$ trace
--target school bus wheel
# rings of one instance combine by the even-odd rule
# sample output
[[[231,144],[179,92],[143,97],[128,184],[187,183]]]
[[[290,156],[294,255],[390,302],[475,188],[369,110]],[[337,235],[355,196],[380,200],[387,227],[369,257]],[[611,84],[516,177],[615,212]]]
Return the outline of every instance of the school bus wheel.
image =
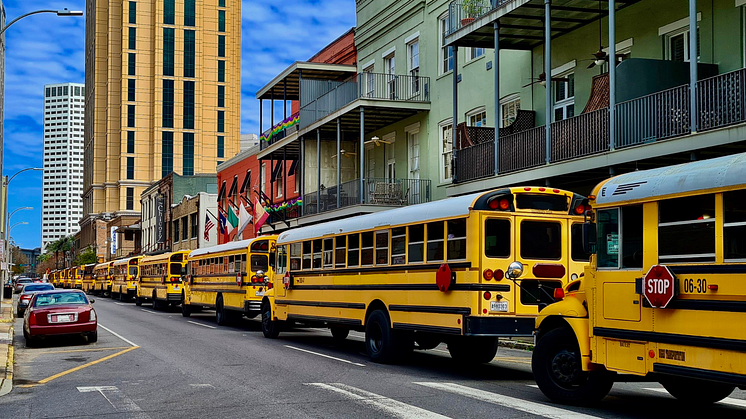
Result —
[[[278,321],[272,319],[271,305],[269,301],[265,301],[262,306],[261,315],[262,325],[262,329],[263,335],[267,338],[274,339],[278,337],[280,333],[282,327],[282,323]]]
[[[142,306],[143,301],[141,297],[136,295],[135,300],[135,305],[139,307],[140,306]]]
[[[451,356],[456,362],[467,364],[481,364],[488,363],[493,360],[497,352],[498,339],[495,337],[459,337],[448,342],[448,349]]]
[[[718,402],[729,396],[734,391],[735,387],[730,385],[700,380],[681,377],[672,377],[661,379],[660,383],[671,395],[680,401],[692,405],[706,405]]]
[[[404,356],[413,349],[413,335],[404,332],[393,330],[390,326],[389,318],[386,312],[379,309],[372,312],[366,321],[365,332],[366,349],[372,361],[379,363],[392,363]]]
[[[332,335],[335,340],[339,340],[340,341],[344,340],[348,337],[349,333],[349,329],[342,327],[330,327],[330,330]]]
[[[572,329],[568,327],[559,327],[548,332],[539,340],[534,350],[532,358],[532,368],[535,380],[541,390],[547,397],[555,402],[574,405],[584,405],[599,401],[607,395],[613,384],[613,376],[606,371],[595,371],[587,372],[582,370],[582,362],[579,347]]]
[[[181,308],[182,316],[185,317],[190,317],[192,312],[190,305],[186,304],[185,295],[185,294],[182,290],[181,301]]]

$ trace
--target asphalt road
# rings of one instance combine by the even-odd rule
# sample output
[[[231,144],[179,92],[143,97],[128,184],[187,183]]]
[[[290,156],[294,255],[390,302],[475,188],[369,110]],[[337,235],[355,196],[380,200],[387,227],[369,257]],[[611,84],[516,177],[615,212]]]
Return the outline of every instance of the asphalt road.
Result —
[[[366,357],[362,334],[353,332],[345,342],[336,342],[326,330],[297,330],[283,333],[277,341],[263,338],[258,320],[245,320],[231,327],[216,327],[213,312],[198,313],[186,320],[175,310],[165,313],[97,297],[95,305],[99,318],[99,341],[90,345],[81,340],[68,341],[54,340],[33,348],[25,348],[21,320],[16,322],[14,391],[0,399],[0,418],[265,418],[444,418],[504,418],[527,417],[572,418],[743,418],[746,413],[746,392],[737,390],[727,401],[699,409],[682,405],[655,383],[617,383],[609,396],[594,408],[573,408],[550,403],[533,384],[529,352],[500,348],[496,359],[490,364],[466,369],[453,362],[444,347],[418,352],[399,365],[375,365]]]

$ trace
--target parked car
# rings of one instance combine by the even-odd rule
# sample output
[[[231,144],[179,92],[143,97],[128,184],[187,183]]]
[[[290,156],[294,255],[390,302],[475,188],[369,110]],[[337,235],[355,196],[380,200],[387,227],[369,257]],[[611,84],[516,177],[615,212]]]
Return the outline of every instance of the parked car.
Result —
[[[25,311],[28,306],[31,299],[36,292],[54,290],[55,288],[52,284],[34,283],[24,285],[18,301],[17,308],[17,317],[22,317]]]
[[[32,346],[37,340],[48,336],[75,335],[86,337],[88,342],[92,343],[97,341],[97,318],[96,313],[92,306],[94,300],[89,300],[81,290],[56,290],[50,291],[42,291],[34,294],[25,313],[23,331],[27,346]]]
[[[15,293],[20,293],[22,290],[24,285],[32,282],[33,281],[29,278],[24,278],[26,277],[22,278],[18,278],[15,282],[15,290],[14,288]]]

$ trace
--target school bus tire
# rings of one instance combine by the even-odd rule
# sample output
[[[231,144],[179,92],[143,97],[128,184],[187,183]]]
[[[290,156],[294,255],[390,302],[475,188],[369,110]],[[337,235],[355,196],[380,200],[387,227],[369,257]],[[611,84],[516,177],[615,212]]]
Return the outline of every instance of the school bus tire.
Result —
[[[219,294],[216,299],[216,310],[215,308],[216,316],[216,323],[221,326],[224,326],[228,324],[228,315],[227,311],[224,306],[224,303],[222,294]]]
[[[262,331],[265,338],[276,339],[279,335],[283,326],[282,322],[276,320],[272,320],[272,314],[271,305],[269,301],[265,301],[262,306],[261,314],[262,326]]]
[[[157,293],[154,289],[151,300],[153,310],[161,310],[164,306],[157,298]]]
[[[347,328],[335,326],[331,326],[330,329],[332,335],[335,340],[341,341],[345,340],[348,336],[350,331]]]
[[[702,406],[712,404],[720,401],[726,398],[734,391],[735,387],[730,385],[695,379],[680,377],[671,377],[660,381],[661,385],[674,397],[685,404]]]
[[[410,336],[391,328],[388,314],[384,310],[378,309],[371,312],[366,322],[365,331],[365,341],[368,354],[372,361],[378,363],[392,363],[397,361],[409,352],[413,347],[413,341]]]
[[[583,371],[580,350],[573,330],[569,327],[559,327],[546,333],[538,342],[534,350],[532,358],[532,368],[535,380],[543,394],[553,401],[559,403],[573,405],[587,405],[597,402],[606,397],[613,385],[613,377],[608,371]]]
[[[142,306],[143,302],[142,298],[140,296],[136,296],[135,299],[135,305],[139,307]]]

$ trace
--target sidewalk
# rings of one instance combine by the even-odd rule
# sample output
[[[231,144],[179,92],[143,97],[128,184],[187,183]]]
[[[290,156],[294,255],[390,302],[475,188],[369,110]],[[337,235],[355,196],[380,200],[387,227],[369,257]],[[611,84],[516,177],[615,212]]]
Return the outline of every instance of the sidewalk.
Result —
[[[12,304],[12,299],[4,299],[0,308],[0,396],[7,394],[12,390],[13,370],[13,339],[14,333],[13,329],[14,315]]]
[[[529,338],[500,338],[498,342],[498,346],[521,350],[533,351],[534,347],[534,342],[533,338],[527,337]]]

